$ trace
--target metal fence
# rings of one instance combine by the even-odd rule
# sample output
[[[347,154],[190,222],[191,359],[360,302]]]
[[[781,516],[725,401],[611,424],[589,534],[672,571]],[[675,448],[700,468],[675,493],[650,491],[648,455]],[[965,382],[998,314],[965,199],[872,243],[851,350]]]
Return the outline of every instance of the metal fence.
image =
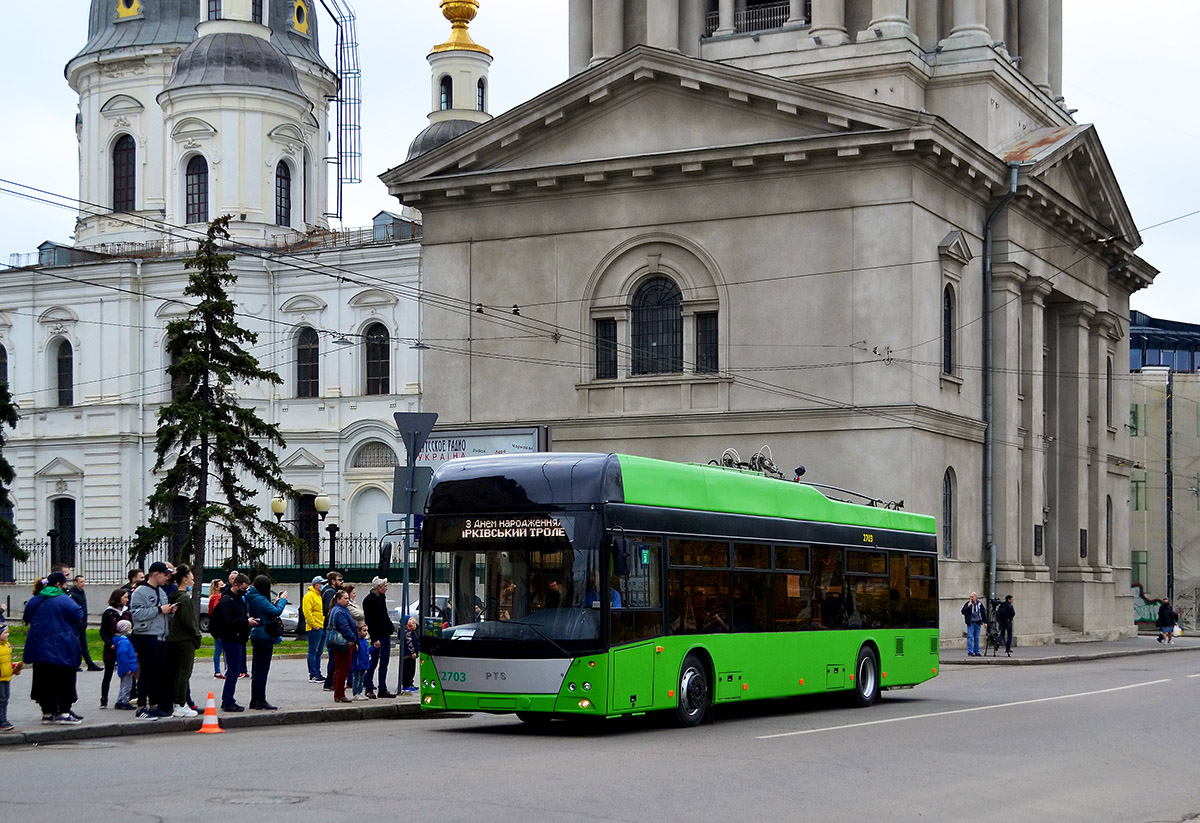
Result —
[[[82,539],[52,548],[49,539],[21,540],[20,546],[30,557],[22,563],[0,551],[0,582],[30,585],[47,574],[52,564],[62,561],[71,566],[75,574],[85,575],[91,585],[118,585],[127,582],[127,571],[161,560],[176,559],[169,544],[165,542],[153,551],[131,560],[133,539],[128,537]],[[255,541],[255,548],[262,551],[254,561],[277,582],[286,583],[305,582],[317,574],[324,574],[330,567],[329,543],[323,540],[302,550],[270,540]],[[380,566],[381,541],[373,534],[339,535],[335,545],[334,566],[350,579],[369,580]],[[206,540],[205,575],[211,577],[217,569],[241,568],[246,565],[245,557],[234,558],[232,540],[225,538]],[[394,537],[396,547],[392,553],[392,567],[398,570],[401,562],[400,537]],[[410,558],[410,574],[415,580],[415,556]]]

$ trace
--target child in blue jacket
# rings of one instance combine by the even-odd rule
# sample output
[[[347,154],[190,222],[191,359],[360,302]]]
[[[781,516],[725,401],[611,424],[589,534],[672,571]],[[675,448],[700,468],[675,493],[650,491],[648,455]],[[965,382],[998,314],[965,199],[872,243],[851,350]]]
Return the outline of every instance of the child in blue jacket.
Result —
[[[116,624],[116,633],[113,638],[113,643],[116,661],[116,672],[120,680],[119,692],[114,708],[120,710],[131,710],[135,707],[129,702],[133,683],[139,672],[139,664],[135,649],[129,636],[132,630],[132,623],[127,620],[119,620]]]
[[[365,674],[369,667],[370,657],[370,646],[369,633],[366,625],[359,627],[359,640],[353,652],[350,678],[352,690],[353,700],[367,700],[368,698],[364,691]]]

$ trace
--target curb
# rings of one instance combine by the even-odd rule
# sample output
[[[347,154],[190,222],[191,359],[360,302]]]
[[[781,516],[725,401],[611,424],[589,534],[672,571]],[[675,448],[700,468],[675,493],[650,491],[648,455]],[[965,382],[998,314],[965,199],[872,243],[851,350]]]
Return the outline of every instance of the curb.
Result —
[[[411,718],[442,713],[423,711],[418,704],[378,703],[367,706],[329,707],[238,714],[220,715],[221,728],[227,731],[261,727],[350,721]],[[192,718],[166,718],[155,721],[132,721],[67,727],[56,727],[0,734],[0,747],[44,744],[105,738],[188,732],[195,732],[202,726],[203,715]]]
[[[998,657],[963,658],[944,659],[940,661],[940,666],[968,666],[993,665],[1024,666],[1057,664],[1073,662],[1086,662],[1113,658],[1188,652],[1200,650],[1200,646],[1189,646],[1187,647],[1173,647],[1106,651],[1089,654],[1058,655],[1032,658]]]

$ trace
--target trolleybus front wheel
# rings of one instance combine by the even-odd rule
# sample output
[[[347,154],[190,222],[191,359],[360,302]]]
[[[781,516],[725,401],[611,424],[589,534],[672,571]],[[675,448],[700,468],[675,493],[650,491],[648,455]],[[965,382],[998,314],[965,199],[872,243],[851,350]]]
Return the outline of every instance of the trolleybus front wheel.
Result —
[[[681,669],[676,710],[677,719],[681,726],[690,727],[698,725],[704,718],[710,703],[710,692],[705,665],[697,655],[690,654],[685,657]]]
[[[863,646],[860,650],[855,668],[854,689],[854,696],[856,704],[861,707],[869,707],[877,701],[880,693],[880,682],[878,661],[873,651],[867,646]]]

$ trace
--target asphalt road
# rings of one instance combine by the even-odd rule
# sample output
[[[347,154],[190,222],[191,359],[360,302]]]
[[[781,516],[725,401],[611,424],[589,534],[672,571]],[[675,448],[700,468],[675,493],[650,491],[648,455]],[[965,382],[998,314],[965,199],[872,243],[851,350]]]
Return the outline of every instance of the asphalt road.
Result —
[[[715,723],[686,731],[649,717],[585,728],[560,723],[541,733],[508,716],[479,715],[237,730],[220,735],[158,735],[5,749],[0,757],[5,820],[135,823],[140,820],[199,821],[264,814],[291,823],[353,819],[485,823],[620,821],[980,820],[997,821],[1185,821],[1200,815],[1200,787],[1193,753],[1200,736],[1200,654],[1175,654],[1034,667],[948,667],[936,680],[909,691],[890,693],[873,709],[852,709],[826,699],[740,706],[720,711]]]

